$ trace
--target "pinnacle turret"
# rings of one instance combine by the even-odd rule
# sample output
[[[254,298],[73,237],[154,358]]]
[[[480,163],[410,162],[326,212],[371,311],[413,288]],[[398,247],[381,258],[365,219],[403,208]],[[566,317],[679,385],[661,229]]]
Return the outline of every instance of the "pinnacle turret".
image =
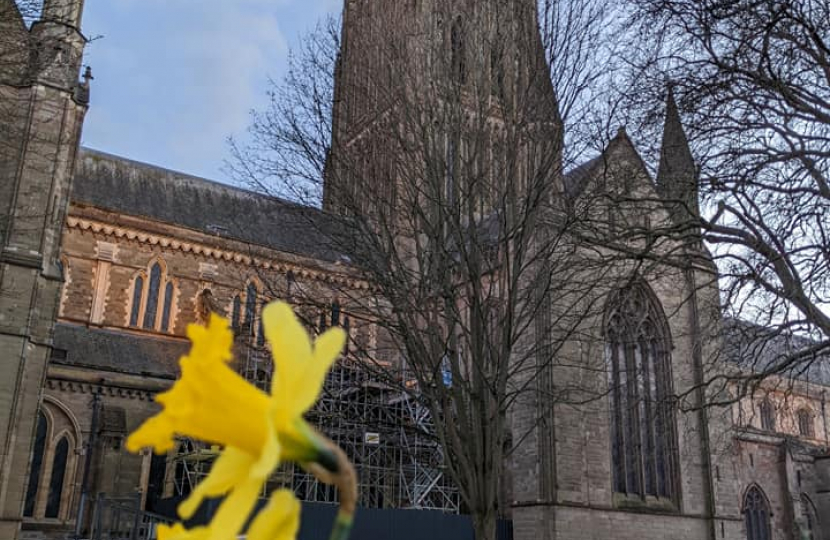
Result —
[[[686,223],[699,217],[698,182],[696,168],[685,132],[683,128],[674,95],[673,88],[669,87],[666,106],[666,112],[659,167],[656,181],[658,190],[669,206],[672,219],[677,224]]]

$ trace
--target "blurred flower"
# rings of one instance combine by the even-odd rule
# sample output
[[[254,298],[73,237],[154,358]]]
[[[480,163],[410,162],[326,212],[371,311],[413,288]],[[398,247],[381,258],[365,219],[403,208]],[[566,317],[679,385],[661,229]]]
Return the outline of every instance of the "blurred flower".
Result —
[[[318,398],[328,369],[340,353],[345,342],[345,333],[339,328],[330,329],[313,343],[287,304],[276,301],[263,309],[263,327],[272,351],[276,368],[270,395],[261,391],[233,371],[228,364],[232,357],[233,336],[226,320],[214,314],[206,327],[190,324],[187,334],[192,343],[191,351],[180,360],[181,376],[171,389],[155,398],[165,408],[148,420],[128,438],[127,447],[132,452],[150,446],[159,454],[174,448],[175,436],[183,436],[225,446],[208,475],[179,507],[180,517],[191,518],[205,498],[226,495],[209,525],[188,530],[179,525],[159,527],[159,540],[226,540],[235,538],[249,517],[268,477],[282,459],[337,467],[325,440],[301,417]],[[288,492],[278,490],[253,522],[249,534],[250,540],[293,540],[299,525],[299,502]]]

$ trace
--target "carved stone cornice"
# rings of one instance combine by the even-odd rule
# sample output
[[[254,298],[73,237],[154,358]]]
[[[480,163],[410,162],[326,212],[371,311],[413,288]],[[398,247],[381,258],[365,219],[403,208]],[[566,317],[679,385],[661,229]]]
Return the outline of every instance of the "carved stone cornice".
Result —
[[[368,283],[345,274],[257,257],[234,250],[219,248],[204,243],[180,240],[171,236],[146,232],[135,228],[115,225],[95,220],[71,216],[67,216],[67,227],[142,243],[210,258],[255,267],[262,270],[285,273],[292,271],[296,277],[344,286],[354,289],[369,289]]]
[[[52,390],[82,394],[102,392],[102,395],[147,401],[152,400],[157,393],[168,390],[175,381],[172,379],[103,371],[94,369],[81,368],[57,364],[50,364],[47,369],[46,388]]]
[[[99,393],[104,396],[115,397],[145,401],[151,401],[157,392],[152,392],[147,390],[117,386],[110,386],[105,383],[101,384],[97,383],[84,382],[75,380],[55,379],[49,378],[46,382],[46,388],[55,391],[83,394],[90,394]]]

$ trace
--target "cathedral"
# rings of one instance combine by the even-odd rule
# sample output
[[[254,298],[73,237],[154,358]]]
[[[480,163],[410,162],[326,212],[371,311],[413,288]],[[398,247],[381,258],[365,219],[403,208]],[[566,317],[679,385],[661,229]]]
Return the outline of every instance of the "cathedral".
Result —
[[[471,531],[453,520],[466,512],[457,490],[441,468],[441,448],[415,428],[424,418],[415,403],[375,382],[346,361],[358,350],[370,350],[389,365],[395,364],[383,331],[370,319],[350,310],[341,291],[370,296],[375,289],[353,267],[358,259],[327,242],[350,212],[382,213],[408,187],[385,181],[393,162],[369,151],[380,146],[393,154],[404,145],[393,109],[404,100],[418,108],[417,123],[433,123],[448,111],[433,84],[436,77],[452,77],[456,91],[486,78],[489,117],[445,139],[446,161],[461,163],[462,152],[472,153],[468,130],[487,129],[487,155],[494,156],[509,135],[504,117],[515,113],[526,128],[523,155],[533,162],[557,209],[578,208],[597,190],[620,190],[646,205],[615,209],[619,225],[633,215],[644,230],[677,220],[682,211],[699,212],[694,163],[675,102],[669,91],[658,174],[652,178],[629,135],[622,129],[599,156],[571,168],[562,164],[563,129],[550,79],[539,75],[546,60],[529,0],[481,2],[463,18],[452,0],[347,0],[344,5],[342,43],[335,80],[331,146],[321,210],[79,146],[85,111],[95,104],[90,72],[81,73],[83,0],[45,0],[39,20],[25,24],[13,0],[0,0],[0,44],[0,442],[0,538],[153,538],[153,524],[171,517],[170,502],[180,500],[205,471],[216,450],[186,442],[168,455],[126,453],[124,438],[159,408],[152,399],[177,379],[177,359],[187,351],[186,327],[215,311],[228,317],[237,335],[238,369],[251,383],[262,384],[272,375],[258,318],[265,300],[291,301],[310,327],[342,326],[351,338],[343,363],[334,369],[312,419],[357,458],[361,505],[369,519],[412,524],[399,537],[471,538]],[[721,318],[715,265],[699,244],[686,267],[647,272],[616,290],[602,290],[607,308],[586,324],[560,352],[564,359],[522,381],[534,390],[515,402],[508,417],[509,432],[523,440],[505,460],[499,539],[830,540],[830,411],[825,407],[830,373],[820,366],[793,379],[770,378],[758,390],[722,406],[710,407],[705,383],[714,368],[750,369],[732,358],[758,357],[764,363],[798,347],[798,340],[758,340],[764,329]],[[300,470],[284,469],[273,482],[292,487],[310,514],[337,501],[333,492]],[[592,385],[602,397],[577,405],[546,400],[551,390],[585,376],[576,366],[598,366]],[[489,214],[503,186],[471,193],[474,220]],[[496,32],[510,45],[475,59]],[[668,407],[668,395],[683,395],[687,407]],[[441,55],[449,59],[446,73],[429,67]],[[444,529],[424,532],[438,513]],[[517,190],[529,190],[534,181],[513,179]],[[399,84],[402,72],[415,78],[403,89]],[[318,538],[304,528],[301,538]],[[444,174],[442,187],[456,179]]]

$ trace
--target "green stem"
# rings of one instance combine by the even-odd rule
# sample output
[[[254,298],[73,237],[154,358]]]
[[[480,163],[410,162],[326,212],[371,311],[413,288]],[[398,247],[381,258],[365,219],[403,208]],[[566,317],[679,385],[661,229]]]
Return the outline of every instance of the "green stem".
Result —
[[[330,535],[329,540],[347,540],[350,535],[353,523],[353,515],[345,511],[341,508],[338,512]]]

